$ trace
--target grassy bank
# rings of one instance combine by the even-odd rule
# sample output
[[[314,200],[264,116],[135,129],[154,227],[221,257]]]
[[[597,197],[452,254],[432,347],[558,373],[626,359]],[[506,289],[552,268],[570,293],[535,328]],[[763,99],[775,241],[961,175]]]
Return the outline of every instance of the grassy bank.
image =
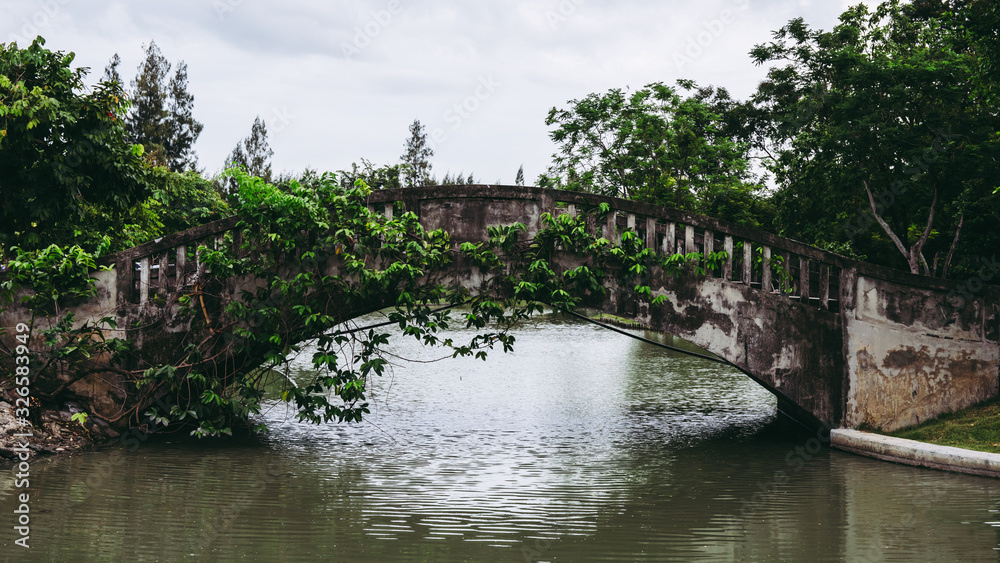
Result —
[[[887,434],[893,436],[941,445],[994,453],[1000,453],[1000,397],[999,397],[954,413],[948,414],[919,425]]]

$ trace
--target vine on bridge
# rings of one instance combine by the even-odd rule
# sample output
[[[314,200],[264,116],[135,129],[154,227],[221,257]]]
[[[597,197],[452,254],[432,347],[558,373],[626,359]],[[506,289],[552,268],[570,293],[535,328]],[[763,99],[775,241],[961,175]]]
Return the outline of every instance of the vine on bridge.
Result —
[[[705,275],[705,268],[717,268],[725,253],[659,256],[645,246],[634,231],[622,232],[619,243],[587,232],[585,216],[543,214],[541,231],[530,241],[524,224],[490,227],[487,242],[455,244],[445,230],[424,230],[413,212],[400,212],[387,219],[366,206],[371,189],[360,179],[352,188],[342,188],[331,173],[280,188],[236,170],[228,172],[238,185],[235,206],[241,220],[218,249],[198,248],[207,270],[195,292],[180,298],[181,314],[190,318],[191,329],[171,362],[122,371],[135,381],[136,395],[123,415],[136,424],[188,429],[195,436],[227,435],[250,424],[276,374],[280,374],[278,396],[295,407],[298,419],[311,422],[360,421],[368,411],[368,385],[372,376],[382,375],[390,364],[384,351],[392,329],[454,357],[471,356],[485,360],[490,349],[512,350],[515,342],[513,327],[548,306],[558,311],[570,311],[586,300],[601,298],[612,276],[625,287],[634,284],[635,296],[656,306],[666,298],[653,296],[647,280],[653,267],[672,274],[688,268]],[[484,284],[474,292],[449,279],[448,271],[458,261],[467,261],[480,271]],[[311,374],[297,385],[289,376],[291,361],[309,342],[313,350]],[[391,328],[359,330],[349,322],[355,315],[385,309]],[[474,337],[457,342],[446,333],[454,325],[477,329]],[[114,363],[129,353],[119,342],[106,351]],[[576,267],[559,268],[559,257],[574,254]],[[590,212],[602,217],[611,211],[605,203]],[[463,307],[457,315],[451,307],[435,307],[442,303]],[[224,288],[238,287],[235,294],[223,295]]]

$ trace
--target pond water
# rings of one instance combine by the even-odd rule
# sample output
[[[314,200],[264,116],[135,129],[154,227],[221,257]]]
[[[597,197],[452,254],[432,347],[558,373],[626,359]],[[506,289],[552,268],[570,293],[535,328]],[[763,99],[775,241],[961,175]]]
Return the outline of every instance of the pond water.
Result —
[[[514,353],[493,353],[488,360],[454,359],[433,362],[436,354],[410,339],[394,338],[391,353],[421,362],[394,360],[394,370],[373,383],[372,413],[362,424],[299,424],[283,405],[271,403],[265,417],[271,429],[262,439],[196,442],[167,438],[134,443],[132,448],[39,459],[32,461],[30,550],[15,547],[13,471],[0,473],[4,557],[17,561],[996,561],[1000,538],[1000,481],[889,464],[821,447],[816,437],[776,414],[776,400],[753,381],[729,367],[669,351],[572,319],[544,314],[519,329]],[[646,333],[647,337],[683,346],[667,336]],[[309,365],[307,352],[295,361],[303,370]]]

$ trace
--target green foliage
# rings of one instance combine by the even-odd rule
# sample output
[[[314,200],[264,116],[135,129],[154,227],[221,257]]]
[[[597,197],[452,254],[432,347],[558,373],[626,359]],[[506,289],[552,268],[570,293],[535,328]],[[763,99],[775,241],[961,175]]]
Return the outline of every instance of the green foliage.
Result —
[[[360,167],[356,162],[351,164],[351,171],[338,171],[342,188],[348,189],[353,186],[359,179],[371,188],[375,190],[399,188],[403,187],[402,176],[406,168],[403,164],[376,166],[372,161],[362,158]]]
[[[539,186],[589,191],[611,196],[635,199],[697,212],[714,214],[725,219],[756,225],[762,209],[753,210],[760,187],[751,181],[746,145],[736,142],[725,133],[722,118],[733,102],[724,89],[698,88],[692,81],[678,81],[679,88],[694,93],[685,97],[672,87],[655,82],[630,94],[619,89],[613,89],[604,94],[592,94],[581,100],[572,100],[568,109],[551,108],[545,124],[557,126],[549,135],[560,147],[553,170],[539,179]]]
[[[210,181],[204,179],[195,172],[175,173],[164,167],[157,167],[146,170],[147,189],[150,194],[146,199],[124,210],[117,210],[106,206],[86,204],[82,206],[82,215],[73,222],[71,230],[46,233],[45,241],[61,245],[76,245],[92,251],[116,252],[130,248],[171,233],[177,232],[230,215],[231,211]],[[110,243],[105,244],[106,237]]]
[[[129,208],[147,196],[140,149],[127,142],[122,122],[128,105],[120,84],[115,82],[100,82],[86,94],[83,79],[88,69],[70,67],[75,55],[46,50],[41,37],[22,50],[14,43],[0,44],[0,253],[14,243],[26,249],[36,249],[52,242],[48,237],[53,233],[72,233],[75,222],[85,213],[88,205],[100,206],[118,212]]]
[[[299,419],[316,423],[360,421],[368,411],[367,390],[370,378],[384,373],[389,363],[383,349],[391,333],[372,328],[357,331],[344,322],[343,311],[387,308],[392,330],[455,357],[466,356],[485,359],[491,349],[511,350],[516,340],[511,331],[517,323],[548,306],[565,311],[603,295],[605,275],[619,276],[623,283],[636,285],[642,298],[659,305],[664,298],[654,298],[646,282],[653,267],[679,271],[703,260],[699,254],[665,260],[644,247],[632,231],[623,232],[621,245],[587,234],[584,220],[545,214],[541,232],[532,240],[524,240],[526,229],[523,224],[490,227],[487,242],[462,244],[457,255],[450,236],[441,230],[425,231],[413,213],[399,211],[390,219],[369,210],[367,201],[372,189],[361,180],[347,188],[330,173],[277,187],[237,169],[228,171],[239,187],[234,206],[242,220],[232,238],[218,250],[201,247],[202,261],[214,277],[256,280],[227,305],[222,320],[226,338],[188,344],[174,363],[149,367],[136,382],[143,397],[163,397],[162,403],[136,407],[156,424],[189,425],[196,436],[231,434],[259,410],[267,373],[287,373],[290,359],[301,351],[301,342],[314,341],[313,373],[305,383],[284,385],[279,398],[296,406]],[[461,256],[480,269],[485,283],[474,295],[461,286],[442,283],[438,277]],[[232,365],[260,366],[219,373],[205,371],[207,357],[234,357]],[[198,297],[181,300],[193,320],[193,330],[210,320]],[[584,265],[561,272],[554,259],[565,251],[581,254]],[[478,330],[468,341],[455,341],[444,333],[454,322]],[[464,307],[457,316],[452,309],[432,309],[432,304],[444,302]]]
[[[232,211],[215,189],[211,181],[205,179],[193,171],[177,173],[161,167],[150,170],[149,181],[151,193],[147,203],[162,225],[162,235],[181,231],[231,215]]]
[[[812,29],[801,19],[793,20],[776,32],[774,42],[756,46],[751,53],[756,63],[784,62],[772,68],[743,113],[763,154],[768,155],[780,187],[775,199],[783,234],[815,244],[850,244],[860,254],[882,263],[928,274],[945,273],[960,223],[995,188],[998,175],[1000,115],[977,85],[981,58],[969,47],[968,32],[953,14],[891,1],[871,11],[863,5],[849,9],[830,33]],[[960,236],[981,236],[965,229]]]
[[[431,179],[431,183],[442,185],[472,185],[478,183],[473,174],[473,172],[466,176],[461,170],[459,173],[453,175],[447,171],[440,181],[438,181],[432,177]]]
[[[183,61],[179,62],[174,76],[166,81],[172,66],[162,54],[154,41],[145,47],[145,58],[138,68],[138,74],[131,83],[134,105],[127,118],[128,131],[132,142],[143,145],[149,162],[156,166],[165,166],[176,172],[195,169],[198,162],[192,148],[204,126],[193,117],[193,96],[187,90],[187,65]],[[110,69],[109,76],[113,76],[116,65],[113,60]]]
[[[431,165],[429,160],[434,154],[433,149],[428,145],[426,130],[419,120],[414,120],[409,129],[410,135],[405,144],[405,151],[400,158],[403,166],[403,182],[406,187],[429,185],[431,181]]]
[[[96,290],[90,272],[96,268],[95,255],[87,252],[78,246],[67,248],[52,245],[43,249],[29,252],[15,247],[16,257],[9,262],[7,276],[0,285],[0,309],[17,304],[27,309],[31,316],[23,321],[27,328],[24,342],[32,342],[33,348],[19,351],[0,346],[0,356],[29,355],[34,395],[40,398],[56,397],[73,383],[95,371],[107,371],[110,367],[97,360],[107,357],[115,358],[128,347],[121,339],[105,337],[104,329],[117,327],[114,317],[105,317],[92,324],[84,323],[77,327],[73,313],[63,313],[66,308],[93,296]],[[5,374],[1,382],[10,382],[12,374]],[[40,334],[41,338],[33,338],[32,334]]]
[[[0,284],[6,304],[10,304],[16,297],[20,304],[35,313],[58,315],[66,303],[90,297],[95,293],[94,281],[90,276],[90,269],[96,269],[95,255],[87,252],[78,246],[67,248],[51,245],[46,248],[34,251],[26,251],[18,247],[12,249],[16,254],[7,265],[7,278]]]
[[[74,413],[71,417],[71,421],[76,422],[81,426],[85,427],[88,419],[88,414],[85,412]]]
[[[267,140],[267,131],[265,122],[257,116],[252,126],[250,135],[244,139],[242,143],[238,143],[227,159],[225,168],[241,168],[253,176],[257,176],[268,182],[272,181],[272,173],[270,161],[273,152]]]

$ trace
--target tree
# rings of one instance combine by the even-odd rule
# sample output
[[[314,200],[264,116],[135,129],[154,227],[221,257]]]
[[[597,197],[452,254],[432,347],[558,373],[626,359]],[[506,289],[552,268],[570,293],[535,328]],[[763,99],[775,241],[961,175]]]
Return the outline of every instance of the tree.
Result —
[[[400,164],[377,167],[369,160],[362,158],[360,167],[357,163],[352,163],[352,171],[338,171],[341,188],[348,189],[354,186],[358,180],[362,180],[369,188],[377,190],[398,188],[403,187],[401,177],[403,173],[404,165]]]
[[[188,83],[187,64],[182,61],[178,63],[177,70],[169,84],[170,99],[168,109],[166,155],[172,171],[177,172],[188,170],[195,170],[197,166],[197,158],[192,148],[203,128],[203,124],[194,119],[193,112],[194,96],[188,92]]]
[[[129,144],[122,121],[129,106],[120,83],[103,81],[86,92],[83,80],[87,73],[85,68],[71,68],[74,54],[44,49],[44,39],[38,37],[24,50],[14,43],[0,44],[0,207],[0,243],[3,249],[14,243],[26,249],[49,243],[59,232],[72,237],[74,221],[79,219],[88,205],[100,205],[114,211],[123,211],[145,198],[147,192],[141,148]]]
[[[453,176],[447,171],[440,182],[433,182],[441,185],[472,185],[477,183],[472,172],[468,176],[464,176],[464,172],[461,171]]]
[[[120,57],[116,52],[109,61],[108,65],[106,65],[104,74],[102,80],[104,82],[114,82],[123,85],[122,79],[118,71],[121,61]]]
[[[273,151],[268,145],[266,123],[257,115],[252,126],[250,135],[237,145],[227,159],[226,168],[240,167],[252,176],[261,178],[266,182],[271,182],[272,172],[270,161]]]
[[[551,108],[545,124],[557,126],[549,135],[559,146],[553,168],[539,180],[540,184],[595,192],[610,196],[630,198],[703,213],[730,213],[725,219],[746,220],[749,214],[730,209],[729,204],[739,201],[752,206],[760,186],[753,183],[749,171],[747,145],[735,141],[724,132],[723,115],[733,103],[725,89],[699,88],[691,81],[681,80],[677,86],[694,94],[684,97],[670,86],[655,82],[630,94],[615,88],[603,94],[592,94],[581,100],[572,100],[568,109]]]
[[[153,41],[145,48],[146,57],[138,69],[138,74],[132,82],[133,109],[128,118],[128,130],[133,142],[144,146],[151,162],[156,165],[166,166],[176,172],[195,168],[197,163],[193,146],[204,126],[193,118],[193,96],[187,90],[188,79],[186,62],[180,61],[173,77],[167,82],[171,66]],[[108,66],[113,68],[117,66],[114,59]]]
[[[799,18],[775,32],[775,41],[755,47],[750,53],[757,64],[786,60],[786,66],[772,67],[750,102],[758,146],[765,153],[781,187],[775,198],[786,235],[810,241],[848,242],[874,254],[878,261],[891,262],[890,248],[898,251],[911,273],[947,274],[970,206],[988,196],[998,175],[998,145],[995,135],[1000,128],[1000,116],[975,86],[978,60],[948,11],[939,16],[893,0],[870,12],[863,4],[847,11],[831,33],[811,29]]]
[[[404,173],[404,182],[407,187],[426,185],[431,184],[431,165],[428,159],[434,155],[434,150],[427,145],[427,135],[418,118],[408,127],[411,135],[405,144],[405,151],[401,158],[402,163],[407,167]]]
[[[516,174],[515,181],[515,185],[520,186],[524,186],[524,176],[523,163],[519,168]]]

